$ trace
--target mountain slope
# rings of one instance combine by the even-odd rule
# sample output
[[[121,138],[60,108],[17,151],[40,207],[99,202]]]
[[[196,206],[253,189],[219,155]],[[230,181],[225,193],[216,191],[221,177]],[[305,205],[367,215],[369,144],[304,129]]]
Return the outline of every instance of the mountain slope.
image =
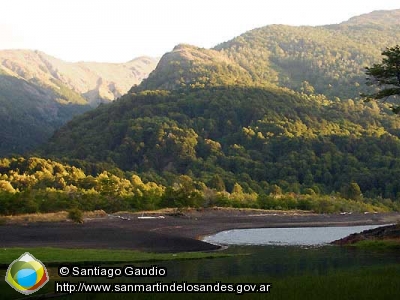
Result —
[[[55,130],[75,116],[92,108],[100,102],[111,101],[127,92],[132,85],[137,84],[155,68],[156,60],[151,58],[142,57],[123,64],[87,63],[83,62],[75,63],[68,63],[37,51],[19,50],[5,50],[0,52],[0,125],[2,129],[0,136],[0,155],[7,155],[13,153],[22,153],[35,148],[49,138]]]
[[[341,25],[355,25],[362,26],[371,25],[377,27],[392,28],[396,29],[400,24],[400,9],[396,10],[382,10],[376,11],[358,16],[351,18],[347,21],[342,23]]]
[[[230,41],[218,45],[214,49],[223,53],[247,70],[256,82],[267,81],[299,91],[305,91],[324,94],[331,97],[348,98],[358,97],[359,93],[365,91],[365,67],[381,60],[380,54],[383,49],[400,43],[400,30],[398,26],[400,10],[375,12],[353,18],[348,21],[338,25],[330,25],[314,27],[304,26],[296,27],[281,25],[274,25],[252,30]]]
[[[347,193],[350,187],[359,186],[364,195],[372,197],[390,197],[394,199],[400,195],[400,184],[396,179],[400,173],[400,120],[391,114],[387,104],[365,103],[359,99],[345,99],[359,94],[364,84],[363,66],[380,59],[380,49],[400,40],[398,28],[388,32],[384,21],[380,26],[356,26],[345,24],[316,27],[269,26],[246,33],[211,50],[181,44],[171,52],[164,55],[157,67],[143,82],[118,100],[76,118],[56,132],[43,153],[52,157],[68,158],[72,161],[83,160],[80,164],[106,162],[122,169],[139,173],[147,180],[172,183],[178,174],[186,174],[212,187],[216,174],[230,191],[238,182],[244,190],[262,192],[274,185],[286,191],[298,192],[311,189],[310,193]]]
[[[75,119],[56,132],[44,152],[44,156],[84,160],[88,163],[104,162],[111,163],[124,170],[137,172],[146,178],[172,184],[174,176],[186,174],[208,184],[215,174],[220,174],[229,190],[238,181],[243,188],[261,192],[264,185],[277,184],[287,191],[294,191],[308,187],[328,193],[339,190],[353,181],[359,182],[364,194],[376,196],[381,193],[385,195],[396,195],[396,191],[400,191],[400,185],[394,179],[400,170],[400,159],[399,120],[373,104],[352,101],[334,102],[322,97],[307,96],[277,88],[209,87],[186,91],[147,91],[124,96],[114,103],[102,106]],[[388,171],[387,165],[395,166]]]
[[[188,88],[211,86],[236,85],[249,85],[251,82],[251,78],[247,71],[223,54],[218,51],[195,47],[191,45],[182,44],[177,46],[170,52],[165,54],[161,59],[155,71],[148,76],[136,90],[157,89],[176,89],[190,87]]]
[[[134,91],[149,89],[175,89],[184,87],[203,86],[242,85],[263,86],[273,84],[309,94],[323,94],[332,98],[337,97],[342,99],[357,98],[360,93],[370,91],[365,85],[365,67],[381,61],[381,51],[386,48],[400,43],[400,30],[398,24],[400,10],[382,11],[356,17],[340,24],[313,27],[307,26],[298,27],[282,25],[272,25],[252,30],[245,33],[236,38],[218,45],[212,49],[202,49],[188,45],[179,45],[169,53],[164,55],[154,72]]]
[[[126,93],[133,85],[138,84],[155,68],[158,60],[148,57],[140,57],[126,63],[107,63],[85,62],[69,63],[50,56],[38,51],[22,50],[4,50],[0,52],[0,68],[7,74],[18,78],[37,83],[46,87],[59,90],[61,84],[82,96],[88,104],[95,105],[103,101],[111,101]]]

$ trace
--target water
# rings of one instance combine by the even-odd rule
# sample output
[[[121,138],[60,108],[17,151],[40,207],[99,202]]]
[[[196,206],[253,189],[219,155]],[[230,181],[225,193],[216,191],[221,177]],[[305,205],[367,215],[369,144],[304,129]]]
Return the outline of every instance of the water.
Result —
[[[307,246],[313,246],[327,244],[331,242],[345,237],[351,234],[361,232],[365,230],[376,228],[383,225],[371,225],[369,226],[357,226],[335,227],[314,227],[292,228],[269,228],[247,229],[241,229],[225,231],[204,238],[204,241],[212,244],[229,245],[284,245]]]
[[[160,266],[167,268],[169,280],[180,280],[209,281],[221,279],[234,281],[243,278],[283,278],[291,276],[301,276],[305,274],[309,274],[321,276],[344,270],[350,271],[365,268],[389,265],[400,263],[400,255],[397,251],[389,252],[385,252],[351,248],[336,246],[327,246],[306,248],[295,246],[231,246],[223,252],[237,254],[237,255],[232,257],[207,260],[202,260],[159,262]]]
[[[306,274],[323,275],[342,270],[349,270],[362,268],[395,264],[400,264],[400,253],[394,251],[384,252],[328,245],[327,243],[354,233],[382,226],[323,227],[293,228],[277,228],[233,230],[223,232],[204,238],[208,242],[230,245],[223,253],[239,254],[233,257],[210,260],[163,262],[159,264],[168,269],[168,277],[173,279],[186,278],[200,281],[227,278],[234,280],[244,277],[279,277],[296,276]]]

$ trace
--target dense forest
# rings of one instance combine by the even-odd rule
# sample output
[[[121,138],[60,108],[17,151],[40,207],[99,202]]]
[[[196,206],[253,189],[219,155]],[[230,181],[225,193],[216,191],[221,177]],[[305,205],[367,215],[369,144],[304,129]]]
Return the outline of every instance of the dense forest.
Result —
[[[316,194],[312,191],[306,189],[302,194],[284,193],[278,186],[273,185],[265,189],[263,193],[245,192],[240,184],[236,183],[230,192],[226,191],[220,176],[215,175],[210,183],[212,188],[186,175],[177,176],[173,185],[167,187],[150,181],[145,182],[137,175],[131,172],[126,173],[124,177],[117,176],[118,171],[114,170],[114,174],[105,170],[96,176],[86,175],[82,169],[48,160],[34,157],[24,158],[0,159],[0,215],[11,215],[42,212],[55,212],[64,210],[77,211],[89,211],[102,209],[108,212],[125,211],[151,210],[166,207],[174,207],[178,209],[186,207],[203,208],[216,206],[243,207],[270,209],[297,209],[310,210],[320,213],[347,212],[381,212],[400,209],[399,203],[388,199],[383,200],[362,198],[358,185],[353,183],[340,193],[325,196]]]
[[[4,203],[3,213],[20,213],[24,206],[13,205],[29,199],[32,211],[45,211],[57,209],[38,200],[53,201],[59,210],[76,207],[86,210],[103,208],[108,211],[150,209],[162,207],[205,207],[213,205],[275,209],[306,209],[318,212],[400,210],[400,120],[392,111],[390,102],[364,102],[359,93],[377,91],[365,83],[365,67],[381,60],[381,50],[400,42],[400,31],[397,27],[400,11],[393,11],[385,15],[377,12],[337,25],[314,27],[295,27],[276,25],[253,30],[212,49],[203,49],[188,45],[179,45],[162,57],[156,69],[140,84],[112,103],[106,104],[77,117],[55,132],[49,142],[36,151],[35,155],[51,159],[13,157],[2,160],[0,167],[0,189]],[[24,186],[25,177],[30,183]]]
[[[165,184],[172,184],[178,174],[184,174],[208,184],[216,173],[220,176],[229,191],[237,182],[248,192],[254,191],[259,193],[272,184],[276,184],[286,192],[300,192],[305,189],[312,189],[318,193],[328,194],[339,191],[353,182],[357,183],[366,197],[398,198],[400,186],[396,180],[400,167],[400,145],[399,136],[400,120],[390,112],[389,108],[379,107],[375,102],[366,104],[361,101],[332,101],[322,96],[311,96],[277,88],[216,87],[212,88],[195,88],[190,91],[147,91],[124,96],[111,106],[105,105],[74,120],[57,132],[45,149],[44,155],[62,159],[77,159],[93,163],[100,161],[106,162],[125,171],[135,171],[145,178]]]

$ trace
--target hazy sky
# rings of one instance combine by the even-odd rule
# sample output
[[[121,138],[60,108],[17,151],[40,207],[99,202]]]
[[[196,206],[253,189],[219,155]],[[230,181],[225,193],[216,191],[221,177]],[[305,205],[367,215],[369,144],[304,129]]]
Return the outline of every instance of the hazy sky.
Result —
[[[20,48],[40,50],[67,61],[84,61],[125,62],[141,55],[160,56],[180,43],[187,43],[202,47],[210,48],[254,28],[272,24],[305,25],[323,25],[343,22],[353,16],[377,10],[400,9],[400,0],[365,0],[361,1],[345,0],[199,0],[194,1],[188,0],[1,0],[0,19],[0,49]]]

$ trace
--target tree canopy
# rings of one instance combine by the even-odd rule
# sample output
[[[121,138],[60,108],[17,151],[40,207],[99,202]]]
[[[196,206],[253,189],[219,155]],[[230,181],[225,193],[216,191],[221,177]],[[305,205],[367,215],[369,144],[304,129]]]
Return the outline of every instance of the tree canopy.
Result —
[[[366,102],[374,99],[395,100],[400,96],[400,46],[396,45],[395,47],[387,48],[382,53],[383,56],[385,56],[380,64],[375,64],[371,67],[366,67],[367,80],[367,84],[377,86],[377,92],[367,95],[366,96]],[[390,107],[394,113],[399,114],[400,112],[400,106],[394,104]]]
[[[147,91],[125,95],[110,105],[104,105],[93,111],[76,118],[57,132],[42,152],[42,156],[64,159],[94,176],[93,168],[87,168],[87,164],[100,162],[110,164],[126,172],[134,171],[144,179],[166,185],[173,185],[179,175],[188,175],[214,189],[232,191],[236,182],[247,192],[263,193],[275,184],[285,192],[300,192],[309,188],[324,194],[338,192],[352,182],[357,183],[365,197],[400,198],[400,182],[396,179],[400,173],[400,119],[386,107],[375,102],[365,103],[361,100],[335,101],[319,96],[292,92],[279,88],[250,88],[230,87],[199,88],[171,91]]]

